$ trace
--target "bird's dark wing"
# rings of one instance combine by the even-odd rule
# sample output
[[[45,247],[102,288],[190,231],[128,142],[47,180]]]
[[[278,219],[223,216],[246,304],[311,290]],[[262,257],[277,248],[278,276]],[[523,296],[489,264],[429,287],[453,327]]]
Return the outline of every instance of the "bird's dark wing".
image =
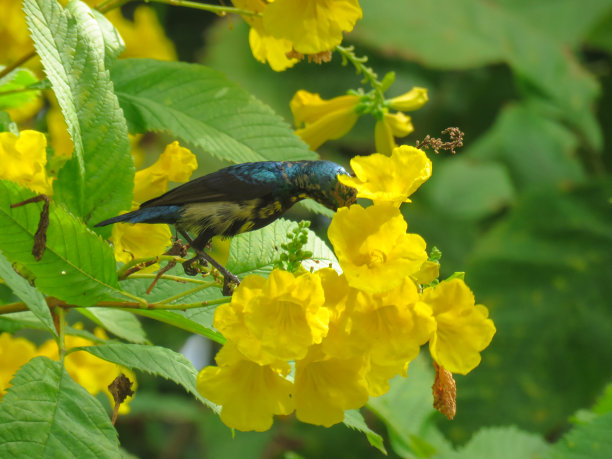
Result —
[[[281,162],[261,162],[259,163],[244,163],[228,167],[196,179],[177,187],[158,197],[145,202],[140,207],[171,205],[182,205],[191,203],[229,201],[233,202],[253,199],[265,196],[276,191],[284,185],[281,180]]]

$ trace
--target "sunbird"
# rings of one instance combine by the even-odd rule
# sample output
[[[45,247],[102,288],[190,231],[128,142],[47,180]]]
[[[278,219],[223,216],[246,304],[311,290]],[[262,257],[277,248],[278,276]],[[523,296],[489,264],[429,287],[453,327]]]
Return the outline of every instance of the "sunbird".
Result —
[[[186,183],[140,205],[139,209],[105,220],[94,226],[99,227],[119,222],[140,223],[160,223],[173,224],[198,255],[184,263],[185,273],[193,275],[197,273],[190,266],[198,259],[206,259],[223,274],[225,288],[230,280],[238,284],[238,279],[203,250],[214,235],[229,237],[264,227],[278,218],[297,202],[307,198],[312,199],[332,210],[355,203],[357,191],[338,182],[338,175],[350,175],[343,167],[330,161],[305,161],[268,161],[244,163],[230,166]],[[195,239],[189,238],[189,232],[196,235]]]

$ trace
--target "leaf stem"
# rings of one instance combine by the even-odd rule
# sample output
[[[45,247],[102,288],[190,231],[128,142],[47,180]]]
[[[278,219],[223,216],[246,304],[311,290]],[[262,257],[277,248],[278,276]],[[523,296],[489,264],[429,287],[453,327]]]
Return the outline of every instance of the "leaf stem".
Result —
[[[184,277],[172,275],[160,275],[159,279],[169,280],[181,283],[186,283],[207,284],[207,286],[223,286],[218,282],[209,282],[201,279]],[[131,275],[130,274],[129,279],[153,279],[157,278],[157,274],[151,273],[135,273]]]
[[[34,49],[27,54],[18,59],[11,64],[7,65],[4,69],[0,70],[0,79],[7,75],[19,67],[37,54]]]
[[[60,362],[64,363],[63,362],[66,354],[65,337],[65,330],[66,326],[65,317],[65,311],[62,306],[56,306],[54,310],[55,321],[58,333],[58,347]]]
[[[224,16],[229,13],[233,13],[248,16],[261,16],[263,14],[252,11],[233,7],[213,5],[185,0],[146,0],[144,1],[167,4],[174,6],[181,6],[212,12],[221,16]]]
[[[171,302],[181,298],[197,292],[212,286],[217,286],[221,287],[220,283],[213,282],[209,282],[186,291],[177,294],[173,296],[160,301],[161,304],[167,304]]]
[[[213,300],[190,303],[168,304],[164,302],[150,303],[142,303],[139,301],[101,301],[89,307],[105,307],[125,309],[166,310],[184,310],[212,306],[227,303],[231,301],[231,297],[225,297]],[[25,303],[21,302],[16,302],[3,305],[0,305],[0,315],[4,314],[27,311],[29,310]],[[56,300],[55,304],[62,304],[54,310],[64,312],[64,309],[81,307],[82,306],[62,303]],[[145,301],[136,296],[137,300]],[[197,288],[204,288],[203,285]]]
[[[119,280],[124,280],[128,278],[133,278],[134,274],[131,275],[127,274],[130,269],[136,266],[141,265],[152,262],[156,263],[164,261],[173,262],[182,262],[186,260],[177,256],[169,255],[160,255],[158,256],[134,259],[123,265],[117,272],[117,276]]]

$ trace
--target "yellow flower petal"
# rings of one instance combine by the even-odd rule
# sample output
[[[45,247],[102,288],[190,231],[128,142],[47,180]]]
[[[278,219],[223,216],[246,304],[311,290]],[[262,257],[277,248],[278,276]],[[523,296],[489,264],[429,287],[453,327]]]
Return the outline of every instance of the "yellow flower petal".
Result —
[[[19,369],[23,365],[36,356],[36,347],[33,343],[26,339],[21,337],[14,337],[8,333],[0,333],[0,361],[3,363],[0,366],[0,400],[5,392],[11,385],[10,382],[15,374]]]
[[[328,235],[348,282],[352,287],[374,293],[381,293],[398,287],[406,277],[418,271],[423,262],[427,259],[425,242],[418,234],[406,234],[407,224],[398,209],[390,206],[372,206],[365,209],[358,205],[354,205],[349,208],[340,208],[333,218],[328,231]]]
[[[339,182],[358,190],[358,197],[370,199],[376,204],[386,204],[398,207],[402,202],[410,202],[409,196],[415,192],[432,174],[432,163],[424,152],[414,147],[403,145],[394,149],[390,157],[379,153],[366,156],[356,156],[351,161],[351,167],[355,173],[356,177],[346,176],[339,176]]]
[[[344,411],[348,409],[357,409],[364,405],[368,399],[367,383],[365,379],[365,372],[367,368],[365,359],[361,357],[349,359],[340,359],[327,357],[319,346],[313,346],[305,359],[296,362],[294,399],[297,418],[301,421],[328,427],[344,420]]]
[[[392,114],[388,112],[384,114],[384,119],[386,123],[389,127],[393,136],[398,138],[404,137],[414,131],[414,127],[410,117],[400,112],[394,113]]]
[[[112,229],[112,235],[110,239],[113,244],[115,257],[116,260],[125,263],[137,258],[153,257],[164,253],[172,244],[172,234],[168,226],[164,224],[140,224],[116,223]]]
[[[216,356],[218,367],[207,367],[200,371],[197,378],[197,389],[206,398],[222,406],[220,417],[227,426],[243,431],[264,431],[271,428],[274,414],[285,415],[289,414],[293,411],[294,403],[291,394],[294,386],[284,378],[290,371],[289,364],[282,362],[275,362],[274,364],[261,366],[247,359],[237,351],[235,347],[229,341]]]
[[[377,151],[381,154],[386,155],[390,155],[393,150],[397,147],[393,134],[391,127],[384,117],[383,120],[376,121],[375,128],[375,147]]]
[[[481,362],[480,352],[489,345],[496,330],[492,320],[488,318],[488,311],[483,305],[474,305],[474,295],[461,278],[440,283],[437,287],[426,289],[423,293],[421,301],[431,309],[437,324],[437,328],[430,341],[430,351],[432,356],[437,363],[453,373],[467,374]]]
[[[390,108],[403,112],[408,111],[413,111],[421,108],[428,100],[427,88],[415,87],[408,92],[400,96],[390,99]]]
[[[290,104],[296,126],[305,126],[296,130],[296,134],[300,137],[314,150],[328,140],[337,139],[347,134],[355,124],[359,117],[355,109],[360,100],[359,96],[347,95],[333,98],[329,100],[322,100],[319,95],[300,90],[294,96]]]
[[[342,41],[343,32],[348,32],[352,30],[357,20],[362,17],[362,11],[357,0],[276,0],[268,6],[264,12],[263,23],[265,30],[273,36],[291,41],[295,50],[303,54],[314,54],[332,49]]]
[[[52,194],[51,181],[47,176],[45,168],[47,162],[46,153],[47,138],[42,133],[31,130],[25,130],[20,132],[19,136],[9,132],[0,133],[0,173],[0,178],[10,180],[40,193]]]
[[[175,141],[168,145],[155,163],[147,168],[136,172],[135,176],[134,199],[139,202],[143,202],[160,195],[167,191],[169,181],[180,182],[187,182],[197,167],[197,160],[194,154],[188,149],[180,146],[178,142]]]
[[[274,270],[267,280],[262,281],[259,276],[248,276],[237,289],[229,304],[221,306],[216,310],[214,325],[226,338],[235,342],[237,347],[246,357],[260,364],[267,364],[277,359],[292,360],[303,358],[311,345],[319,343],[328,332],[329,310],[323,306],[325,300],[319,277],[309,273],[296,276],[283,270]]]

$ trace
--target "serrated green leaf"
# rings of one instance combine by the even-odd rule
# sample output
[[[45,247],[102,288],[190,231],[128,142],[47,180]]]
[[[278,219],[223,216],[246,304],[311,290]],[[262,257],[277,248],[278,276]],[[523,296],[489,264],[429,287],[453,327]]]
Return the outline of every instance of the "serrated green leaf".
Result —
[[[520,430],[512,425],[511,427],[500,427],[484,428],[475,434],[468,444],[456,451],[448,452],[436,457],[442,459],[505,459],[528,458],[540,458],[548,451],[550,447],[543,438],[535,434]]]
[[[104,60],[105,68],[110,68],[119,54],[125,50],[125,44],[118,31],[107,18],[103,14],[96,10],[91,8],[86,4],[81,1],[71,1],[66,6],[66,10],[70,12],[80,25],[91,42],[93,47],[98,50],[104,49]]]
[[[371,446],[373,446],[387,456],[387,452],[385,448],[383,438],[368,427],[361,413],[357,410],[349,410],[345,412],[345,417],[343,423],[348,427],[352,429],[357,430],[365,434]]]
[[[33,192],[12,182],[0,180],[0,249],[11,263],[18,262],[25,266],[36,278],[36,287],[44,294],[56,297],[71,304],[88,306],[110,296],[123,297],[117,281],[115,259],[110,246],[62,207],[50,202],[50,220],[47,232],[46,250],[41,260],[37,262],[31,253],[34,243],[34,235],[37,229],[42,209],[42,203],[30,204],[11,209],[9,205],[21,202],[34,196]]]
[[[612,457],[612,443],[610,440],[610,433],[612,430],[612,411],[594,419],[587,424],[576,426],[565,435],[549,450],[548,454],[544,455],[544,459],[581,459],[604,458]]]
[[[280,252],[280,244],[287,242],[286,233],[296,227],[296,223],[285,219],[279,219],[271,224],[259,230],[237,235],[231,240],[230,253],[226,268],[233,273],[242,277],[251,274],[257,274],[266,276],[272,271],[274,262],[278,259]],[[305,251],[309,251],[313,253],[312,259],[314,264],[324,267],[330,264],[338,264],[332,250],[313,232],[308,229],[308,242],[301,249]]]
[[[0,79],[0,110],[18,107],[23,105],[33,100],[40,95],[40,91],[34,90],[22,90],[37,82],[38,79],[30,69],[19,68]],[[4,68],[4,66],[0,66],[0,70]],[[3,93],[9,93],[4,96]],[[13,91],[20,91],[18,92],[11,92]]]
[[[99,46],[104,33],[92,15],[82,13],[82,8],[89,8],[78,2],[70,8],[79,13],[77,19],[55,1],[37,0],[24,0],[24,8],[31,35],[63,114],[74,145],[73,157],[62,168],[54,185],[55,199],[62,202],[75,214],[83,217],[86,222],[96,223],[131,206],[134,172],[133,160],[131,156],[126,124],[107,71],[104,66],[105,48]],[[110,230],[101,230],[103,234]]]
[[[4,396],[0,405],[0,457],[76,457],[117,458],[119,454],[117,434],[112,425],[108,415],[100,403],[83,388],[71,379],[60,362],[56,362],[44,357],[36,357],[18,371],[12,381],[13,385]]]
[[[35,315],[46,330],[57,336],[57,334],[49,308],[43,295],[25,279],[14,271],[10,263],[0,251],[0,277],[11,289],[26,305]]]
[[[165,131],[221,159],[238,162],[273,160],[317,159],[316,154],[310,151],[307,145],[297,137],[289,126],[269,108],[220,73],[205,66],[175,62],[166,62],[144,59],[126,59],[118,62],[112,68],[112,76],[119,99],[132,133],[142,133],[150,131]]]
[[[101,345],[83,347],[79,348],[105,360],[133,369],[160,376],[170,380],[180,385],[203,403],[217,411],[217,406],[202,397],[197,390],[196,385],[197,372],[191,363],[183,355],[163,347],[142,345],[138,344],[110,343]]]
[[[143,344],[148,342],[146,335],[139,320],[129,311],[118,310],[113,308],[78,308],[77,310],[86,317],[115,335],[130,342]]]

